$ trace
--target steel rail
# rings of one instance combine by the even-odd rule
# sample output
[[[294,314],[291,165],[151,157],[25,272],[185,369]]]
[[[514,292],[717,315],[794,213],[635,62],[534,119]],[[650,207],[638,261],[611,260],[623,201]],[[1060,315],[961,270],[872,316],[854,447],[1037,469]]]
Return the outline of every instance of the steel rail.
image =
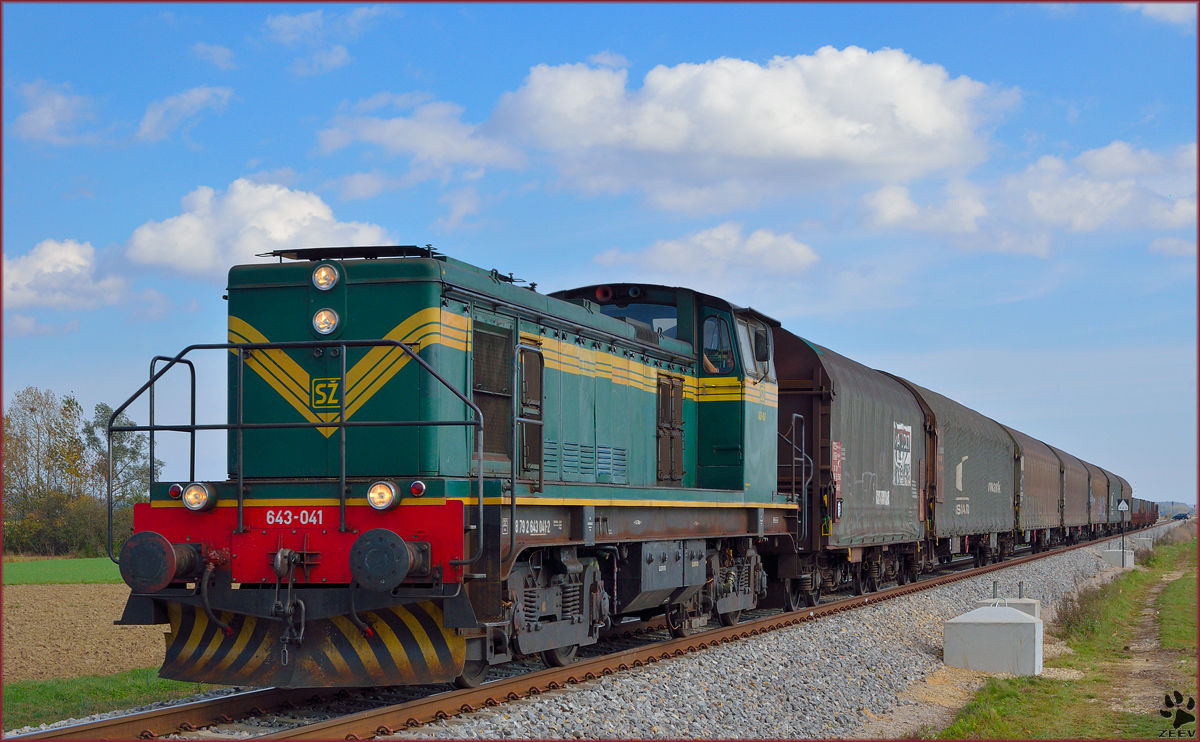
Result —
[[[254,737],[258,739],[349,739],[379,736],[550,691],[670,658],[910,594],[1091,545],[1097,542],[1090,541],[980,567],[929,577],[918,582],[830,602],[792,612],[785,612],[723,628],[704,631],[690,636],[579,661],[562,668],[553,668],[486,683],[477,688],[443,693],[410,702],[356,713]],[[94,739],[130,740],[155,738],[255,716],[268,716],[272,709],[294,710],[317,698],[323,702],[341,689],[293,689],[265,688],[112,718],[9,736],[13,740]],[[659,627],[657,621],[624,624],[611,629],[611,635],[631,635]]]

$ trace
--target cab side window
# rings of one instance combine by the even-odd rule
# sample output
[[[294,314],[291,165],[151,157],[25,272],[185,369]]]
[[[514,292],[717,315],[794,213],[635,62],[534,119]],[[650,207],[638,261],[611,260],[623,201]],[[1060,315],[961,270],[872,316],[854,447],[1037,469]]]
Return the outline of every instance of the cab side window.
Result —
[[[734,358],[730,332],[727,322],[721,317],[710,317],[705,320],[703,328],[703,352],[702,357],[703,373],[710,375],[718,375],[730,373],[734,370]]]

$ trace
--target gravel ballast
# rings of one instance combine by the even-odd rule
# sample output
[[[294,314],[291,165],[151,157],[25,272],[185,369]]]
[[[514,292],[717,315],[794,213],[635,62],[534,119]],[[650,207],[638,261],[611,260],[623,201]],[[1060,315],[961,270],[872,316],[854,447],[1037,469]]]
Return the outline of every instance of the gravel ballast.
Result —
[[[1119,538],[899,598],[657,663],[568,688],[404,732],[398,736],[444,738],[781,738],[852,737],[867,719],[864,710],[879,716],[898,703],[897,695],[910,684],[942,668],[942,623],[972,609],[975,600],[992,596],[992,580],[998,580],[1001,597],[1016,597],[1020,580],[1024,582],[1025,597],[1041,600],[1043,620],[1053,621],[1060,600],[1106,568],[1100,552],[1120,546]],[[1160,537],[1162,525],[1152,535]]]

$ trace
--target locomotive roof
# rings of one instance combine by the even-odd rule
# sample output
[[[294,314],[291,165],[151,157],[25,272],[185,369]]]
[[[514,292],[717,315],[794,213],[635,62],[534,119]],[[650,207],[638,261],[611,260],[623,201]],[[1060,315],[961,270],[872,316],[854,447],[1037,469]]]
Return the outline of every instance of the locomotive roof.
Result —
[[[334,246],[279,250],[255,255],[258,257],[276,257],[281,259],[316,261],[331,259],[336,260],[354,259],[405,258],[413,257],[424,258],[440,258],[444,256],[433,249],[431,245],[422,246],[410,245],[385,245],[381,246]]]
[[[578,287],[552,292],[548,295],[552,297],[564,300],[581,296],[590,299],[598,289],[607,287],[620,294],[627,294],[630,287],[635,287],[645,290],[653,290],[669,292],[688,291],[698,296],[720,305],[727,305],[733,313],[753,316],[771,327],[780,327],[781,323],[775,319],[750,307],[741,307],[717,296],[700,292],[690,288],[646,283],[607,283]]]

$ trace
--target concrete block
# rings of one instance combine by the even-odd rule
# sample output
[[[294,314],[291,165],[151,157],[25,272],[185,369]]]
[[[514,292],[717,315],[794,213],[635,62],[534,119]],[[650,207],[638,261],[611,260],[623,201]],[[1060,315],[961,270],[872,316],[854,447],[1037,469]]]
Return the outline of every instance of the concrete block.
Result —
[[[1134,551],[1129,549],[1123,551],[1119,549],[1111,549],[1102,552],[1103,559],[1111,566],[1119,568],[1130,569],[1135,566],[1134,557]]]
[[[1040,601],[1035,599],[1023,598],[988,598],[975,601],[974,608],[980,608],[994,606],[1009,607],[1023,612],[1035,618],[1040,618]]]
[[[1132,539],[1134,550],[1153,550],[1154,542],[1153,538],[1147,537],[1136,537]]]
[[[993,606],[976,609],[944,623],[944,662],[947,666],[986,672],[1004,672],[1016,675],[1040,675],[1042,671],[1043,621],[1012,607]]]

